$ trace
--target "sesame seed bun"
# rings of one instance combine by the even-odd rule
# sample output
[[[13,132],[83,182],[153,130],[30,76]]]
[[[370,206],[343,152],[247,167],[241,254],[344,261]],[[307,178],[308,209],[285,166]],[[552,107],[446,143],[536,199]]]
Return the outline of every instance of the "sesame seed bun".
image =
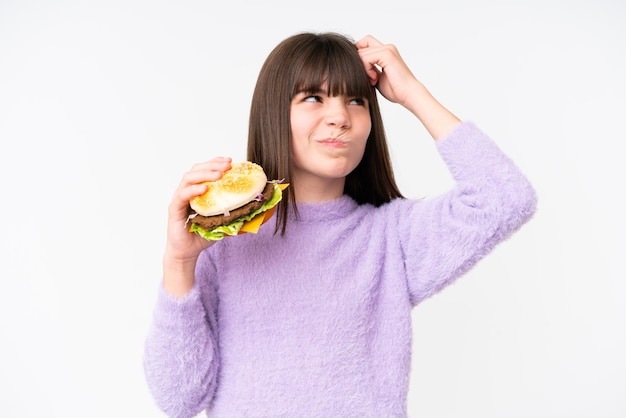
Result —
[[[231,164],[231,169],[225,172],[222,178],[216,181],[206,182],[208,189],[204,194],[195,197],[190,200],[190,207],[198,214],[204,216],[213,216],[227,213],[251,201],[264,191],[268,180],[262,167],[257,164],[247,161]]]

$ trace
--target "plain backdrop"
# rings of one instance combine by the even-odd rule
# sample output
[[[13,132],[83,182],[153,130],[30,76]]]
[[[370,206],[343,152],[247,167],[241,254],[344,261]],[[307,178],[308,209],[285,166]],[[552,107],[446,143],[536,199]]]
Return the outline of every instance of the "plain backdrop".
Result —
[[[282,39],[302,30],[342,32],[357,40],[369,33],[382,41],[396,44],[416,75],[438,99],[461,118],[476,122],[525,172],[537,190],[540,202],[535,217],[458,282],[415,308],[412,372],[408,406],[410,417],[612,417],[626,417],[626,270],[624,266],[624,116],[626,112],[626,5],[619,0],[498,2],[494,1],[281,1],[32,1],[0,0],[0,417],[161,417],[145,385],[142,366],[143,346],[159,284],[167,206],[180,177],[192,164],[221,154],[245,159],[249,103],[258,72],[269,51]],[[416,119],[397,105],[382,103],[394,164],[401,189],[409,197],[429,197],[445,190],[453,184],[428,135]]]

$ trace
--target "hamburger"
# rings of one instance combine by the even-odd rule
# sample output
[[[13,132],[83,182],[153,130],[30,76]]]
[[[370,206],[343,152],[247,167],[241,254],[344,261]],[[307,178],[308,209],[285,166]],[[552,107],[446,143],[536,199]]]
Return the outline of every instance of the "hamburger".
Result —
[[[189,202],[189,219],[191,225],[189,230],[208,240],[221,240],[225,235],[232,236],[244,232],[256,232],[262,223],[266,222],[273,214],[274,208],[282,198],[282,190],[288,185],[275,181],[269,181],[262,167],[255,163],[245,161],[231,164],[231,168],[223,174],[219,180],[206,182],[207,189],[204,194],[193,197]]]

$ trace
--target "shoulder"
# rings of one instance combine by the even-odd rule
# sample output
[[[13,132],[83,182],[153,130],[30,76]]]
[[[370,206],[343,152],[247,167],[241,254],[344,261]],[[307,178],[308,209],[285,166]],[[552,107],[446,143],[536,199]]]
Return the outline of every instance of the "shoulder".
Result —
[[[426,199],[417,199],[401,197],[402,198],[396,198],[387,203],[382,205],[374,210],[377,216],[402,215],[409,211],[413,210],[416,206],[424,203]]]
[[[396,198],[380,206],[374,206],[370,204],[365,204],[359,205],[357,210],[353,214],[355,221],[369,228],[374,228],[380,226],[388,230],[395,228],[410,218],[415,216],[416,210],[419,210],[419,207],[424,207],[427,202],[425,199],[415,199],[400,197],[402,198]]]

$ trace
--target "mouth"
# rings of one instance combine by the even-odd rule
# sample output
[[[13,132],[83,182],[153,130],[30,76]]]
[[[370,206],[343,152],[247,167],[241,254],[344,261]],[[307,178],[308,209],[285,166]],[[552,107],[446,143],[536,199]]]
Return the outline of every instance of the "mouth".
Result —
[[[343,148],[347,147],[347,143],[346,141],[335,138],[326,138],[318,140],[317,141],[318,143],[325,146],[333,148]]]

